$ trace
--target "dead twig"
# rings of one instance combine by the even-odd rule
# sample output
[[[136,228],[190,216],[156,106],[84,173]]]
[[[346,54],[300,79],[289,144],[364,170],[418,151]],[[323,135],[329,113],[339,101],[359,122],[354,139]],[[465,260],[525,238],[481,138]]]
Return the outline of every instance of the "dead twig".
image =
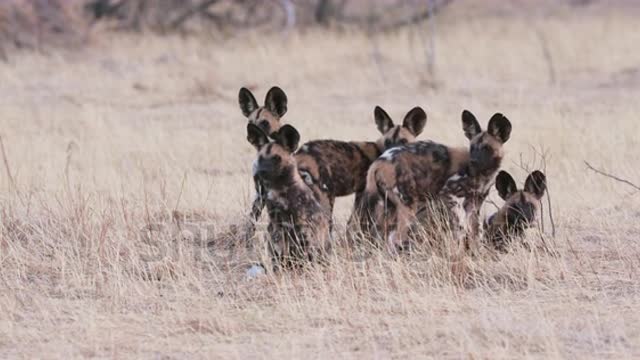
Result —
[[[627,180],[598,169],[594,167],[589,163],[585,160],[584,162],[588,169],[589,169],[600,175],[607,177],[614,180],[628,185],[639,191],[640,191],[640,186],[637,185]]]
[[[552,228],[552,237],[556,238],[555,237],[556,230],[555,229],[555,223],[552,210],[552,202],[549,187],[548,182],[547,185],[547,192],[546,190],[547,196],[547,202],[549,210],[549,216]]]
[[[70,175],[72,160],[74,154],[78,146],[74,141],[69,141],[66,151],[67,154],[65,164],[64,174],[68,192],[70,197],[72,196],[71,179]]]
[[[11,172],[11,169],[9,164],[8,157],[6,152],[2,135],[0,135],[0,149],[2,153],[3,161],[6,173],[10,183],[12,189],[16,189],[16,185],[15,180]]]
[[[547,166],[548,161],[551,157],[548,150],[541,146],[539,150],[534,145],[529,145],[533,152],[533,160],[529,163],[533,164],[533,168],[537,168],[542,169],[543,173],[547,175],[546,192],[547,203],[551,227],[552,237],[555,238],[556,230],[554,216],[553,218],[552,202]],[[520,155],[520,162],[515,164],[528,173],[532,172],[532,166],[525,162],[523,158],[522,152]],[[544,208],[541,200],[540,199],[541,211],[541,230],[544,234]]]
[[[553,216],[553,212],[551,194],[548,175],[547,164],[547,160],[550,159],[550,155],[547,149],[543,149],[542,145],[539,152],[534,146],[531,146],[532,150],[540,157],[541,161],[541,166],[545,175],[547,175],[546,184],[546,193],[549,217],[551,223],[552,231],[552,237],[555,238],[556,231],[554,218]],[[541,217],[543,220],[544,225],[544,214],[542,213]],[[541,206],[542,212],[544,208]]]
[[[497,209],[495,210],[500,210],[500,208],[495,202],[495,201],[488,199],[484,201],[487,203],[492,205]]]
[[[187,179],[187,173],[185,170],[181,184],[180,190],[176,203],[174,207],[173,213],[175,214],[178,210],[180,202],[181,199],[184,191],[186,179]]]
[[[536,28],[536,35],[540,43],[542,53],[544,61],[547,66],[549,81],[551,85],[555,85],[556,81],[556,72],[553,59],[549,45],[547,39],[540,29]]]

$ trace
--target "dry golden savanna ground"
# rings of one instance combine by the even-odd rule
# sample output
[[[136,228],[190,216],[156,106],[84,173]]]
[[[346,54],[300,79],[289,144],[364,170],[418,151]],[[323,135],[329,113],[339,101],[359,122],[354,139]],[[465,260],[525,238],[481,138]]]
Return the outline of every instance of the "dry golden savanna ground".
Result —
[[[640,182],[638,151],[640,143],[640,26],[637,13],[603,8],[598,11],[578,10],[540,17],[530,14],[439,17],[435,37],[435,80],[426,74],[425,58],[427,38],[410,31],[370,38],[361,34],[310,31],[285,38],[279,35],[239,35],[231,40],[128,35],[96,36],[86,49],[13,54],[8,63],[0,64],[0,131],[5,149],[0,178],[0,357],[235,358],[421,357],[474,358],[632,358],[640,356],[640,194],[631,187],[586,170],[583,160],[633,182]],[[527,174],[519,165],[543,166],[535,151],[544,151],[557,235],[552,238],[550,220],[545,220],[544,237],[552,252],[519,248],[498,259],[467,259],[468,280],[462,285],[451,280],[448,261],[434,257],[390,257],[381,252],[357,262],[340,251],[326,267],[312,267],[304,273],[246,278],[245,271],[251,258],[240,252],[230,257],[217,242],[217,234],[242,221],[252,193],[250,169],[255,150],[245,141],[245,121],[236,103],[240,86],[251,86],[260,99],[276,83],[290,96],[286,120],[298,128],[304,139],[326,138],[363,140],[376,138],[372,108],[380,104],[398,121],[415,104],[428,112],[428,123],[421,137],[455,145],[467,144],[460,128],[460,111],[470,109],[485,123],[494,112],[504,112],[514,125],[504,166],[522,184]],[[340,232],[348,215],[351,199],[340,199],[336,216]],[[170,215],[176,209],[185,215],[179,230]],[[532,230],[527,239],[539,243],[538,231]]]

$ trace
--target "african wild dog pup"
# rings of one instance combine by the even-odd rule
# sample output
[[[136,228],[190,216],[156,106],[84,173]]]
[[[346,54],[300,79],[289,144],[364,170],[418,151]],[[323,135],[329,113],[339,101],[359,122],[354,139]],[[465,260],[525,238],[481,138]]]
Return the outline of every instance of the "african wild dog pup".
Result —
[[[299,143],[299,134],[296,129],[289,125],[284,125],[276,132],[272,132],[271,137],[275,140],[270,143],[269,136],[259,127],[250,123],[247,127],[247,139],[258,151],[254,172],[264,188],[265,201],[269,217],[268,231],[270,236],[269,247],[274,264],[288,266],[299,260],[315,260],[329,249],[330,244],[329,215],[319,204],[310,188],[306,185],[299,173],[293,154]]]
[[[391,251],[407,245],[407,233],[418,211],[427,206],[430,200],[441,201],[445,206],[454,238],[459,241],[463,240],[477,240],[479,229],[479,209],[487,195],[492,181],[500,166],[503,155],[502,145],[510,138],[511,124],[507,118],[498,113],[491,118],[484,132],[474,115],[466,110],[462,114],[462,124],[465,135],[470,141],[469,148],[454,148],[428,141],[422,141],[387,150],[369,169],[365,194],[362,229],[371,235],[372,230],[389,224],[374,224],[387,217],[393,220],[392,229],[381,229]],[[385,212],[384,216],[376,215],[375,210],[382,208]],[[383,202],[384,206],[379,206],[378,202]]]
[[[501,170],[496,177],[496,188],[500,197],[505,201],[504,205],[486,221],[484,239],[487,244],[500,251],[507,251],[508,246],[512,239],[522,236],[526,229],[535,223],[540,204],[539,200],[543,197],[546,190],[546,176],[541,172],[537,170],[528,175],[522,190],[518,190],[516,183],[509,173]]]
[[[268,91],[264,102],[264,106],[259,106],[251,91],[243,87],[240,89],[238,97],[240,108],[243,114],[247,119],[249,124],[254,124],[269,136],[281,127],[281,118],[287,111],[288,98],[281,88],[274,86]],[[260,218],[264,204],[264,197],[265,193],[262,185],[255,175],[255,163],[254,165],[253,174],[256,193],[251,208],[248,221],[244,224],[242,238],[246,243],[252,237],[255,231],[255,223]]]

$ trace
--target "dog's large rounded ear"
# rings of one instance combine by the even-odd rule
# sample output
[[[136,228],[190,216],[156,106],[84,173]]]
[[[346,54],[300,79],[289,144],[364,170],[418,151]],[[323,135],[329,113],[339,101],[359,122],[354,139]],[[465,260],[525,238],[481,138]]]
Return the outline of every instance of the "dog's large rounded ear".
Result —
[[[495,113],[489,121],[487,129],[488,133],[498,139],[500,142],[505,143],[510,137],[512,126],[510,122],[504,115],[500,113]]]
[[[247,117],[254,111],[259,107],[257,102],[251,91],[246,88],[242,87],[239,92],[239,105],[242,112],[245,117]]]
[[[517,187],[516,183],[510,174],[505,171],[500,171],[496,177],[495,186],[497,190],[499,195],[503,200],[507,200],[509,196],[510,196],[517,191]]]
[[[292,126],[287,124],[281,127],[278,132],[276,136],[277,138],[276,142],[282,146],[290,152],[294,152],[297,148],[299,144],[300,139],[300,135],[298,131]]]
[[[376,106],[374,110],[374,118],[378,131],[383,135],[392,128],[395,126],[392,120],[385,110],[380,107],[381,106]]]
[[[541,199],[543,197],[546,190],[546,176],[540,171],[536,170],[530,174],[527,178],[525,182],[524,189],[525,191],[533,194],[537,199]]]
[[[418,136],[423,130],[426,124],[427,120],[427,115],[424,110],[420,107],[413,107],[406,115],[403,121],[403,127],[409,130],[414,136]]]
[[[267,134],[259,127],[251,123],[247,124],[247,138],[248,142],[252,144],[258,151],[265,145],[269,142]]]
[[[475,116],[468,110],[464,110],[461,117],[462,119],[462,125],[465,136],[470,140],[474,138],[478,134],[482,132],[481,126]]]
[[[286,95],[282,89],[274,85],[268,92],[265,98],[265,107],[272,113],[277,116],[282,117],[287,111],[287,104],[288,100]]]

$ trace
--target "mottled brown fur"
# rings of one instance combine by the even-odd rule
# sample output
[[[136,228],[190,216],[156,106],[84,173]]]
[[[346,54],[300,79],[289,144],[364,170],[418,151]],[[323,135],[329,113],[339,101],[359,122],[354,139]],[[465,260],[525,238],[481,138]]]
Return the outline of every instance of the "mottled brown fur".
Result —
[[[255,164],[255,175],[264,188],[264,202],[267,208],[269,216],[269,222],[268,229],[270,238],[269,247],[274,264],[287,266],[301,260],[314,260],[330,249],[330,233],[329,222],[330,216],[317,200],[314,194],[301,177],[293,153],[299,144],[299,134],[291,125],[283,125],[280,130],[271,134],[274,141],[270,142],[268,136],[257,126],[253,124],[247,124],[247,138],[258,150],[258,155]]]
[[[348,142],[332,140],[316,140],[305,143],[298,151],[295,156],[299,170],[306,182],[316,194],[321,204],[327,206],[332,212],[336,197],[356,194],[354,209],[358,209],[361,196],[366,184],[366,175],[369,167],[382,152],[391,147],[398,146],[413,142],[422,131],[426,123],[427,115],[420,107],[415,107],[407,113],[401,125],[395,125],[387,113],[381,107],[375,107],[374,116],[378,129],[383,136],[375,142]]]
[[[305,143],[295,155],[299,170],[307,183],[314,191],[322,204],[332,210],[336,197],[349,195],[364,188],[366,172],[369,166],[375,159],[366,151],[366,147],[375,147],[373,143],[368,144],[364,143],[360,144],[330,140],[318,140]]]
[[[495,114],[489,122],[487,131],[483,131],[474,116],[469,111],[464,111],[462,117],[463,129],[470,142],[469,149],[458,149],[427,141],[416,142],[403,147],[387,150],[369,169],[363,205],[365,215],[362,227],[365,232],[369,233],[382,227],[390,249],[407,245],[407,233],[419,210],[425,207],[428,202],[433,200],[442,201],[446,205],[454,234],[456,239],[476,239],[479,231],[479,209],[487,194],[493,177],[498,170],[503,156],[502,145],[508,140],[511,130],[511,123],[502,114]],[[375,214],[380,202],[384,202],[384,207],[395,218],[395,225],[375,223],[382,217]]]
[[[533,171],[527,178],[523,189],[519,190],[511,175],[504,171],[500,171],[496,178],[496,188],[501,198],[505,201],[502,207],[498,211],[488,218],[485,224],[484,242],[488,245],[499,251],[507,251],[509,243],[516,238],[521,237],[526,229],[536,222],[536,219],[539,212],[540,200],[543,197],[546,190],[546,177],[541,171]]]
[[[385,237],[399,226],[404,226],[398,223],[406,218],[410,218],[441,189],[447,178],[457,171],[459,149],[451,148],[429,141],[421,141],[401,148],[395,148],[386,152],[377,160],[371,166],[368,173],[366,188],[363,203],[361,226],[365,234],[377,233]],[[381,210],[385,215],[380,215]]]

